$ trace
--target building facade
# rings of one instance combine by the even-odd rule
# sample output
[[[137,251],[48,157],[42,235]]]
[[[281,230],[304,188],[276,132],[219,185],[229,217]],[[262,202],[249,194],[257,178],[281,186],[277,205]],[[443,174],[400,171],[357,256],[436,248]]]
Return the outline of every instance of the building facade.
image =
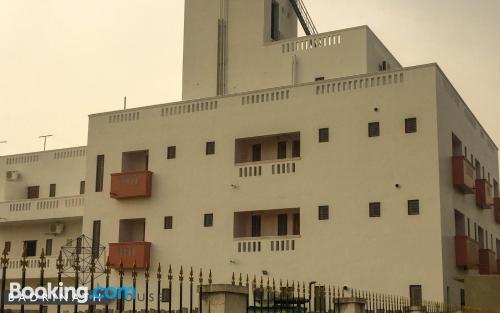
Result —
[[[464,276],[471,274],[495,274],[500,263],[500,210],[498,149],[437,64],[403,67],[367,26],[297,37],[298,17],[289,1],[186,0],[183,84],[183,101],[90,115],[87,147],[1,157],[0,166],[6,178],[0,181],[0,238],[10,246],[11,257],[20,257],[24,246],[38,251],[51,245],[53,251],[83,233],[106,247],[105,255],[116,268],[121,259],[129,270],[135,260],[139,268],[160,263],[209,268],[221,278],[239,272],[305,281],[316,280],[407,296],[410,286],[421,286],[423,298],[457,304],[463,302]]]

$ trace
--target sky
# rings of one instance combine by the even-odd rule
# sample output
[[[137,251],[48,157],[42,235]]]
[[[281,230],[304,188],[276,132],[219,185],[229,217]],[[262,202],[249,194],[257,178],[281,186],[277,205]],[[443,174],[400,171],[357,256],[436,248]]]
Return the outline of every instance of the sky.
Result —
[[[38,151],[44,147],[40,135],[52,134],[47,143],[47,150],[86,144],[88,114],[120,109],[125,95],[129,108],[181,100],[184,0],[0,0],[0,141],[9,141],[0,145],[0,155]],[[367,24],[387,46],[404,67],[434,62],[438,63],[495,142],[500,146],[500,100],[497,94],[500,81],[500,0],[303,0],[319,31],[323,32]]]

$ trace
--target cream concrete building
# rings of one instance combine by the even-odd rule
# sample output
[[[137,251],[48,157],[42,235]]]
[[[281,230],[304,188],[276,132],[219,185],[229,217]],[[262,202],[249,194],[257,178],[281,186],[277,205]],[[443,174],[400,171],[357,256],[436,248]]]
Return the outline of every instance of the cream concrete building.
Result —
[[[134,259],[139,266],[166,264],[211,268],[220,279],[228,279],[233,271],[305,281],[329,282],[405,296],[411,286],[420,286],[425,299],[461,304],[466,274],[496,274],[500,244],[500,211],[498,149],[437,64],[403,67],[367,26],[297,37],[298,16],[290,0],[186,0],[183,84],[183,101],[90,115],[87,147],[3,157],[0,166],[7,179],[0,180],[0,217],[0,241],[9,242],[12,257],[20,257],[24,240],[35,240],[39,251],[47,239],[54,238],[54,251],[68,239],[83,233],[106,246],[106,253],[115,267],[121,258],[129,269]],[[60,235],[44,230],[56,223],[66,225]],[[38,196],[44,199],[26,200],[34,186],[40,186]],[[50,192],[50,184],[58,184],[55,196]]]

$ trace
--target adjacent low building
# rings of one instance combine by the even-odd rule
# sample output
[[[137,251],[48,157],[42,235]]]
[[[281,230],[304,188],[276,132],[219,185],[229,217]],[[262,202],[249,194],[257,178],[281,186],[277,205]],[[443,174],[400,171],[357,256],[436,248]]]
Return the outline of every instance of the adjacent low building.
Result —
[[[21,256],[24,246],[30,257],[38,255],[43,247],[53,257],[64,244],[83,233],[106,248],[103,258],[108,257],[115,269],[121,260],[129,271],[134,262],[141,270],[158,263],[210,268],[220,277],[230,277],[232,271],[305,281],[331,282],[403,296],[416,289],[427,299],[457,304],[464,303],[464,276],[471,274],[496,274],[500,264],[500,210],[498,148],[436,63],[404,68],[367,26],[297,37],[297,23],[303,18],[288,0],[228,1],[186,0],[183,93],[183,101],[90,115],[87,147],[1,157],[0,207],[0,239],[10,251],[12,262]]]

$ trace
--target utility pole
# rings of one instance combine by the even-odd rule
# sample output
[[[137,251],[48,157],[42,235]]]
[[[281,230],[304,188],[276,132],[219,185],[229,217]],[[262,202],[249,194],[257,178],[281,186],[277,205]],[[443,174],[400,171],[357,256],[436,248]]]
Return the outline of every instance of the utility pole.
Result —
[[[47,139],[48,137],[52,137],[54,135],[41,135],[43,136],[39,136],[39,138],[43,138],[44,140],[43,152],[44,151],[46,151],[46,145]]]

